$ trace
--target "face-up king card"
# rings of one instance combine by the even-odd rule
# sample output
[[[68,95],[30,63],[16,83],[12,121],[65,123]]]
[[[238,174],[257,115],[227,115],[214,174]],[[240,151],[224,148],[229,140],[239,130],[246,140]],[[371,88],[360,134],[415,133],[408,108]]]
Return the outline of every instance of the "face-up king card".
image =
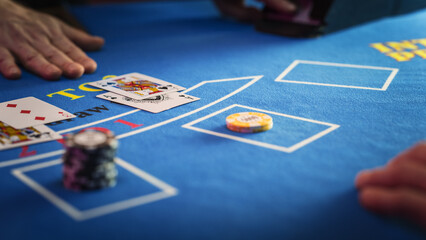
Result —
[[[193,102],[199,100],[199,98],[176,92],[164,94],[165,95],[159,95],[155,97],[141,100],[138,100],[116,94],[109,92],[111,93],[106,93],[98,95],[97,97],[103,99],[140,109],[154,113],[158,113],[178,106]]]
[[[68,112],[50,104],[36,98],[32,97],[28,97],[19,99],[6,102],[0,103],[0,121],[1,121],[17,129],[20,129],[44,124],[76,117],[76,116]]]
[[[140,100],[160,95],[171,92],[175,92],[180,91],[185,89],[185,88],[168,82],[145,75],[137,73],[132,73],[113,78],[107,79],[89,83],[89,85],[97,87],[112,92],[135,99]]]
[[[51,141],[61,139],[62,137],[61,135],[52,130],[46,126],[42,125],[36,127],[32,127],[20,129],[16,129],[0,121],[0,151],[17,147],[25,146],[43,142]]]

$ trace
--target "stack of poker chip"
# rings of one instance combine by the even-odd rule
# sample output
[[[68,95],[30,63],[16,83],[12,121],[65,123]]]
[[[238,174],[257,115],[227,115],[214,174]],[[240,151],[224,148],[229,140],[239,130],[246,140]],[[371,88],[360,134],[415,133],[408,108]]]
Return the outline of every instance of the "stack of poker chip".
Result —
[[[66,152],[63,157],[63,183],[65,188],[76,191],[101,189],[115,186],[117,175],[118,174],[115,166],[114,159],[118,145],[118,142],[111,131],[101,131],[94,129],[88,129],[75,134],[68,135],[65,141]]]
[[[228,129],[235,132],[244,133],[252,133],[263,132],[272,129],[273,125],[273,119],[269,115],[261,113],[255,112],[243,112],[241,113],[237,113],[230,115],[226,118],[226,124]]]

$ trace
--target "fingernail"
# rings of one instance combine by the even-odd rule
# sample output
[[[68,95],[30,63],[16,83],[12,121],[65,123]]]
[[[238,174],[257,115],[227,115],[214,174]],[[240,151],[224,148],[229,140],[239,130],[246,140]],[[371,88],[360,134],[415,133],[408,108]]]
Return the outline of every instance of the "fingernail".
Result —
[[[13,79],[17,79],[19,78],[21,74],[19,70],[19,69],[16,68],[16,67],[12,67],[8,69],[8,75],[7,73],[8,78]]]
[[[355,184],[357,188],[361,187],[366,181],[366,180],[370,174],[370,171],[369,170],[366,170],[359,172],[356,177],[355,180]]]
[[[46,72],[46,78],[48,78],[50,80],[54,80],[59,79],[62,73],[58,68],[52,65],[51,65],[47,67]]]
[[[368,174],[369,176],[371,171],[369,170],[364,170],[360,172],[359,172],[357,176],[359,178],[364,178],[368,176]]]
[[[77,63],[73,63],[69,65],[67,71],[67,77],[72,78],[77,78],[81,77],[84,73],[84,67],[81,65]]]
[[[288,3],[283,7],[285,7],[287,11],[293,12],[297,10],[297,6],[294,4],[290,2],[286,2]]]
[[[100,43],[98,44],[104,45],[105,41],[105,39],[101,37],[97,36],[95,36],[96,40]]]
[[[86,73],[94,73],[92,72],[96,71],[97,67],[97,63],[94,61],[90,59],[87,59],[83,61],[82,65],[84,66],[85,72]]]

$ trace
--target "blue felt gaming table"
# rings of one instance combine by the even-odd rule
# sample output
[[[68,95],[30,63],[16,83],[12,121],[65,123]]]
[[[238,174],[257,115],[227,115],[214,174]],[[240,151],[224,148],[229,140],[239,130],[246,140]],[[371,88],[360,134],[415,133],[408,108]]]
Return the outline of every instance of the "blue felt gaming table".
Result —
[[[426,10],[398,17],[381,20],[315,39],[293,39],[256,32],[252,26],[223,19],[210,1],[173,2],[76,7],[72,11],[92,33],[105,37],[107,45],[100,51],[89,54],[100,64],[97,72],[77,80],[45,81],[25,71],[21,80],[12,81],[1,78],[0,101],[33,96],[80,116],[73,120],[50,124],[51,128],[63,134],[75,132],[88,127],[107,128],[114,131],[121,143],[116,161],[119,173],[118,186],[107,190],[79,193],[67,191],[61,186],[61,165],[62,145],[56,141],[0,152],[0,239],[424,239],[424,235],[407,223],[381,217],[368,212],[359,205],[353,182],[358,171],[383,165],[399,152],[425,138],[426,95],[426,61],[419,50],[426,48],[418,42],[413,46],[401,49],[410,60],[397,61],[385,52],[390,49],[370,47],[372,43],[402,42],[425,38]],[[153,114],[95,98],[100,92],[85,84],[108,75],[119,75],[131,72],[138,72],[178,84],[187,88],[187,94],[200,97],[200,101],[157,114]],[[256,111],[267,113],[274,118],[274,128],[268,132],[248,135],[229,132],[225,126],[225,119],[231,112]]]

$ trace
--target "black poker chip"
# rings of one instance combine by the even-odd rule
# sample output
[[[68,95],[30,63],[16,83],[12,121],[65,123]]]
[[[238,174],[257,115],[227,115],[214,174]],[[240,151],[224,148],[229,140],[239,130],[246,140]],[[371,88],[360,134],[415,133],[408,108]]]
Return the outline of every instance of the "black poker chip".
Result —
[[[103,189],[115,186],[118,173],[115,165],[114,160],[118,146],[118,142],[112,132],[106,131],[102,131],[95,129],[88,129],[75,134],[67,135],[65,143],[66,151],[63,157],[63,185],[68,189],[77,191]]]

